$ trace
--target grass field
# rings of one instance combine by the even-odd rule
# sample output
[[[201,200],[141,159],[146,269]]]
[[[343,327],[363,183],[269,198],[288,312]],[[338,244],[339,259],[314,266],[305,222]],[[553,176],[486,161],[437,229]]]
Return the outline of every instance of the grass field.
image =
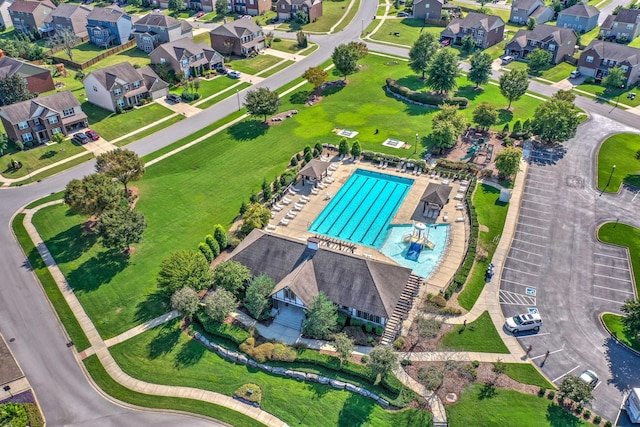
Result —
[[[217,222],[228,226],[236,215],[242,200],[248,198],[252,190],[257,191],[265,178],[270,181],[283,171],[293,153],[317,142],[339,144],[340,138],[331,131],[335,128],[348,128],[360,131],[358,138],[364,149],[411,158],[413,150],[397,149],[381,146],[382,141],[390,137],[412,142],[417,131],[425,135],[429,133],[431,117],[435,110],[407,104],[385,94],[382,88],[387,77],[393,77],[405,86],[421,86],[421,81],[409,73],[406,63],[390,66],[385,65],[389,58],[369,55],[359,72],[350,76],[348,86],[326,93],[321,103],[308,107],[304,103],[312,89],[308,84],[283,97],[281,111],[296,108],[300,113],[277,126],[267,128],[254,118],[247,119],[195,146],[149,168],[143,179],[135,184],[139,188],[140,199],[137,206],[145,215],[149,226],[128,263],[115,254],[106,251],[90,237],[81,237],[81,225],[86,218],[69,214],[63,207],[49,208],[40,212],[35,219],[45,241],[103,337],[108,338],[168,310],[164,300],[157,295],[155,279],[160,261],[174,251],[180,249],[194,249]],[[466,78],[460,78],[461,90],[472,98],[471,108],[464,110],[465,115],[471,116],[474,103],[488,100],[504,107],[506,103],[495,86],[487,85],[484,91],[475,91]],[[502,122],[530,117],[539,101],[527,96],[514,104],[513,112],[501,112]],[[183,145],[197,137],[193,135],[175,144]],[[203,129],[196,133],[202,136],[212,129]],[[238,174],[239,169],[251,173]],[[174,146],[161,151],[169,152]],[[332,80],[338,78],[330,72]]]
[[[317,33],[324,33],[329,32],[331,28],[339,21],[346,12],[350,2],[354,2],[351,15],[355,13],[358,9],[359,4],[359,0],[331,0],[323,2],[322,16],[314,22],[301,26],[293,22],[285,23],[278,25],[277,29],[285,31],[297,31],[302,30],[306,32]],[[349,17],[344,19],[348,21]]]
[[[637,87],[633,87],[629,88],[611,91],[612,90],[607,90],[601,85],[584,83],[576,86],[575,89],[586,92],[590,94],[604,99],[609,103],[614,104],[618,103],[633,107],[640,105],[640,97],[636,96],[634,100],[627,99],[627,94],[631,92],[637,92]],[[579,91],[578,94],[582,95]]]
[[[81,106],[89,118],[90,126],[105,139],[111,140],[153,123],[174,113],[173,111],[159,104],[155,103],[120,114],[112,113],[99,107],[94,106],[87,102]]]
[[[454,330],[444,335],[440,342],[440,346],[448,351],[465,351],[474,352],[503,353],[508,354],[509,352],[495,328],[488,312],[485,311],[480,317],[474,321],[467,324],[466,328],[461,325],[456,325]]]
[[[288,53],[297,53],[300,49],[297,42],[298,41],[286,39],[281,39],[277,42],[273,40],[270,49],[272,49]]]
[[[276,66],[266,71],[261,72],[257,74],[260,77],[265,78],[277,73],[278,72],[288,67],[294,63],[294,61],[288,60],[283,60]]]
[[[241,91],[246,88],[251,86],[251,84],[247,82],[241,82],[239,85],[234,87],[234,89],[222,93],[204,101],[205,102],[198,103],[197,108],[205,109],[213,105],[221,100],[234,95],[239,91]]]
[[[540,77],[554,82],[558,82],[565,79],[569,77],[570,73],[576,69],[576,67],[568,63],[564,62],[560,62],[560,63],[556,65],[541,72],[539,76]]]
[[[360,0],[354,0],[351,8],[344,16],[341,22],[333,28],[333,34],[341,31],[353,20],[355,16],[358,11],[360,4]]]
[[[519,427],[523,426],[532,427],[551,427],[570,426],[575,427],[592,425],[579,419],[547,399],[514,391],[501,389],[490,389],[479,384],[473,384],[464,390],[459,401],[454,405],[446,407],[449,424],[452,427],[482,426]]]
[[[635,158],[636,152],[640,151],[640,135],[634,134],[616,134],[604,141],[600,147],[598,154],[598,169],[597,173],[598,181],[597,186],[600,190],[604,189],[607,192],[617,192],[622,184],[625,183],[636,187],[640,189],[640,161]],[[611,172],[614,165],[616,166],[613,175]],[[609,176],[611,179],[609,183]]]
[[[239,83],[237,79],[233,79],[223,75],[221,75],[210,79],[204,78],[200,79],[200,87],[198,92],[201,96],[200,100],[205,99],[221,91]],[[185,87],[182,86],[176,86],[171,89],[170,93],[181,95]]]
[[[18,151],[13,144],[9,144],[10,148],[0,159],[4,168],[1,175],[7,178],[19,178],[25,176],[41,168],[63,160],[80,153],[86,152],[84,147],[74,144],[70,140],[66,140],[60,144],[55,143],[51,145],[43,145],[23,151]],[[9,170],[7,167],[10,159],[22,162],[23,167],[15,171]]]
[[[627,333],[627,331],[622,322],[623,316],[607,313],[608,314],[603,314],[602,318],[608,330],[619,340],[625,344],[639,352],[640,352],[640,339],[631,335]]]
[[[123,139],[117,141],[114,145],[121,147],[150,135],[174,124],[179,122],[185,118],[185,117],[181,115],[177,115],[145,130]]]
[[[474,194],[473,201],[480,224],[486,226],[489,230],[479,232],[478,245],[488,253],[485,261],[481,261],[477,260],[463,290],[458,296],[458,301],[463,308],[470,311],[485,286],[485,273],[491,260],[504,226],[505,221],[508,209],[508,204],[499,202],[500,190],[494,187],[484,184],[480,184],[477,188]]]
[[[422,31],[433,33],[438,39],[444,27],[425,24],[423,19],[406,18],[402,19],[391,19],[385,20],[379,30],[369,38],[374,40],[403,45],[408,46],[412,46],[419,36]],[[399,34],[397,37],[395,33]],[[378,23],[374,21],[376,25]]]
[[[78,165],[87,161],[94,157],[93,153],[87,152],[81,156],[67,161],[63,163],[46,170],[39,173],[35,172],[32,172],[27,179],[24,179],[18,182],[13,183],[9,186],[20,186],[35,182],[54,175],[72,167]]]
[[[229,67],[242,73],[251,74],[253,75],[282,61],[281,58],[266,54],[264,55],[259,55],[252,58],[244,59],[233,59],[225,64],[229,66]]]
[[[555,386],[548,381],[531,363],[507,363],[505,374],[516,381],[525,384],[534,385],[549,389],[555,388]]]
[[[291,425],[303,424],[310,427],[367,425],[372,426],[427,426],[431,424],[431,413],[410,409],[399,412],[385,411],[370,399],[345,391],[338,391],[329,386],[292,380],[260,371],[247,366],[234,364],[223,359],[218,354],[206,350],[204,346],[180,332],[179,322],[175,320],[165,325],[154,329],[111,348],[113,356],[124,371],[140,380],[169,385],[179,385],[214,391],[230,396],[237,388],[246,383],[256,383],[263,391],[261,407]]]
[[[598,230],[598,238],[604,242],[621,246],[627,247],[629,250],[637,294],[640,294],[640,229],[625,224],[609,222],[602,225]]]

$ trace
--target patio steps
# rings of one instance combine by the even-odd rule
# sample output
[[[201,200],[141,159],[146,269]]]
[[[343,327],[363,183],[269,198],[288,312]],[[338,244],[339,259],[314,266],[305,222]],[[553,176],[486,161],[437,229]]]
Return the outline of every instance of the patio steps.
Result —
[[[381,345],[390,345],[395,340],[400,329],[403,321],[406,320],[411,309],[415,298],[418,294],[423,279],[413,274],[411,274],[394,310],[385,327],[381,340]]]

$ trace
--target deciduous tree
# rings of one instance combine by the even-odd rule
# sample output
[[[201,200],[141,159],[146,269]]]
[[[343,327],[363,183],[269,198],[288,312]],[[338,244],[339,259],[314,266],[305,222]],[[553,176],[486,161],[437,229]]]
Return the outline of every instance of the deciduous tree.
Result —
[[[626,332],[632,337],[636,338],[640,337],[640,300],[629,299],[621,306],[621,311],[625,313],[625,317],[622,319]],[[640,150],[638,155],[640,158]]]
[[[536,109],[532,124],[532,131],[541,138],[548,141],[564,142],[576,135],[577,126],[580,122],[578,109],[572,103],[558,99],[552,98],[539,105]]]
[[[469,53],[473,52],[476,48],[476,42],[475,38],[471,35],[467,35],[462,38],[461,43],[462,52]]]
[[[328,77],[328,73],[320,67],[310,67],[303,73],[302,77],[315,87],[316,91],[326,82]]]
[[[144,163],[136,153],[130,150],[118,148],[99,155],[96,164],[96,172],[117,180],[124,185],[125,193],[128,194],[127,183],[139,180],[143,175],[145,171]]]
[[[84,215],[93,215],[100,216],[104,211],[114,209],[122,204],[127,205],[126,200],[122,191],[112,179],[104,175],[98,174],[92,174],[80,179],[73,179],[67,185],[64,194],[64,201],[73,212]]]
[[[265,310],[269,307],[269,296],[275,286],[275,282],[269,277],[263,274],[254,278],[247,288],[244,302],[244,306],[255,319],[259,320],[265,317],[269,313]]]
[[[552,59],[552,55],[549,51],[537,48],[528,54],[527,58],[528,62],[528,66],[531,71],[536,72],[550,64]]]
[[[183,9],[184,5],[183,1],[181,0],[168,0],[168,4],[167,7],[170,11],[175,12],[173,13],[178,12]]]
[[[434,34],[426,32],[422,32],[410,50],[409,55],[409,66],[416,74],[420,74],[423,79],[425,78],[425,74],[428,68],[430,62],[438,49],[439,45],[437,40]]]
[[[501,176],[505,177],[509,177],[515,175],[519,168],[520,159],[522,154],[522,150],[520,148],[508,147],[498,153],[495,158],[495,164],[496,168]]]
[[[553,96],[554,99],[565,101],[572,103],[576,100],[576,96],[574,93],[569,90],[558,90]]]
[[[271,217],[271,211],[267,208],[259,203],[252,203],[248,204],[246,210],[242,216],[242,225],[240,231],[245,236],[249,234],[253,229],[257,228],[262,229],[267,226]]]
[[[458,138],[466,128],[468,123],[464,115],[459,111],[457,106],[453,105],[443,105],[438,113],[433,116],[432,123],[432,132],[430,136],[438,148],[448,148],[453,146]]]
[[[227,248],[228,244],[228,238],[227,233],[224,227],[220,224],[215,224],[214,229],[213,235],[219,246],[221,252]]]
[[[353,144],[351,148],[350,153],[353,157],[354,159],[358,159],[360,157],[361,153],[361,147],[359,141],[356,140]]]
[[[185,287],[189,287],[197,291],[210,287],[213,281],[213,273],[209,268],[209,264],[203,254],[199,252],[184,250],[180,250],[173,253],[162,261],[157,280],[159,287],[170,295],[179,289]]]
[[[428,87],[437,92],[446,95],[457,87],[456,77],[458,76],[460,71],[458,67],[458,56],[455,50],[448,47],[443,49],[438,50],[434,56],[428,68],[428,74],[425,82]]]
[[[339,356],[340,360],[340,367],[342,367],[343,362],[348,359],[355,350],[354,342],[350,339],[346,333],[339,333],[335,335],[333,344]]]
[[[229,10],[228,2],[225,0],[216,0],[215,5],[216,14],[221,15],[225,15]]]
[[[60,30],[56,30],[55,35],[49,39],[49,43],[50,43],[52,47],[60,47],[67,55],[72,62],[73,60],[73,47],[78,43],[79,39],[74,32],[74,31],[69,28],[65,28]]]
[[[473,112],[473,122],[475,123],[483,129],[487,129],[497,123],[498,119],[498,112],[495,106],[487,102],[483,102],[476,107]]]
[[[476,88],[484,84],[488,83],[491,72],[492,59],[490,55],[486,53],[482,52],[476,52],[470,59],[471,67],[467,77],[472,83],[474,83]]]
[[[120,250],[125,250],[130,253],[131,248],[131,244],[140,242],[142,239],[142,235],[147,226],[144,215],[126,206],[122,206],[115,209],[105,211],[99,216],[98,231],[98,236],[101,238],[103,246]]]
[[[328,298],[324,292],[320,292],[316,297],[312,299],[310,306],[307,312],[307,318],[303,326],[303,334],[309,337],[319,339],[328,339],[335,330],[337,326],[337,306],[332,302]]]
[[[25,79],[17,74],[9,74],[0,79],[0,106],[4,106],[31,99],[33,97],[28,90]]]
[[[625,82],[625,78],[624,71],[619,67],[615,67],[610,69],[606,77],[602,81],[603,86],[610,91],[614,91],[623,87]]]
[[[346,81],[348,75],[356,71],[357,67],[357,61],[360,59],[358,51],[348,44],[341,44],[335,48],[332,57],[333,62],[336,69],[340,74],[344,76],[344,80]]]
[[[235,261],[224,261],[216,266],[213,272],[213,282],[216,287],[216,289],[221,288],[225,289],[238,297],[243,296],[245,286],[251,279],[251,273],[247,267]]]
[[[390,346],[376,346],[369,354],[370,359],[368,365],[375,376],[376,374],[376,383],[378,383],[382,377],[392,370],[396,365],[398,356],[397,355]]]
[[[219,322],[224,321],[232,312],[238,308],[239,304],[235,296],[229,291],[220,288],[208,294],[203,301],[205,313],[214,321]]]
[[[559,392],[562,399],[569,399],[581,405],[589,404],[593,399],[592,389],[589,384],[578,377],[571,375],[567,375],[562,381],[559,388]]]
[[[368,54],[368,48],[366,44],[362,42],[351,41],[348,45],[349,48],[356,52],[358,61],[359,60],[364,59]]]
[[[281,104],[281,101],[277,92],[269,90],[268,88],[258,88],[258,89],[247,92],[245,99],[245,105],[250,114],[264,117],[263,121],[266,121],[268,116],[276,113]]]
[[[499,86],[502,94],[509,102],[507,109],[510,109],[512,102],[520,99],[525,94],[529,84],[528,76],[526,70],[513,70],[502,75],[499,80]]]
[[[172,294],[170,302],[173,309],[179,311],[181,314],[191,320],[193,316],[199,309],[200,299],[197,292],[193,289],[188,287],[183,287]]]

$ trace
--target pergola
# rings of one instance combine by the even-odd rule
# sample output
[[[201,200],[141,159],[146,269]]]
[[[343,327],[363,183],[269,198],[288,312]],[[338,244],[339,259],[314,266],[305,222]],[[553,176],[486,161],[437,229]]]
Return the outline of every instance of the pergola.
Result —
[[[302,177],[314,181],[319,181],[327,176],[327,171],[331,163],[315,159],[313,159],[302,168],[299,173]]]
[[[452,191],[452,187],[443,184],[429,183],[422,196],[421,197],[420,201],[424,203],[423,208],[423,213],[428,209],[426,208],[441,210],[445,204],[449,201],[449,195]]]

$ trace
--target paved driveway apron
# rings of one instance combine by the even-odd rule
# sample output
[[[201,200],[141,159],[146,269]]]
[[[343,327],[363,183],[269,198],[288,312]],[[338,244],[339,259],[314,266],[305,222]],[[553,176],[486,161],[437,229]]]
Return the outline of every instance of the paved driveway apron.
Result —
[[[530,152],[530,164],[517,228],[501,279],[500,301],[505,317],[522,313],[539,311],[545,323],[539,333],[519,333],[518,338],[524,349],[531,348],[530,356],[549,378],[558,385],[566,374],[579,375],[584,369],[593,369],[603,380],[594,393],[593,409],[607,419],[615,419],[624,396],[629,387],[640,385],[640,358],[632,355],[611,340],[601,326],[598,314],[604,311],[619,313],[623,301],[634,296],[626,249],[597,242],[596,228],[604,220],[629,219],[640,209],[640,196],[633,200],[635,193],[625,190],[618,196],[600,197],[593,184],[593,166],[599,142],[610,133],[626,131],[620,125],[600,116],[596,116],[580,128],[577,137],[556,149],[535,149]]]

